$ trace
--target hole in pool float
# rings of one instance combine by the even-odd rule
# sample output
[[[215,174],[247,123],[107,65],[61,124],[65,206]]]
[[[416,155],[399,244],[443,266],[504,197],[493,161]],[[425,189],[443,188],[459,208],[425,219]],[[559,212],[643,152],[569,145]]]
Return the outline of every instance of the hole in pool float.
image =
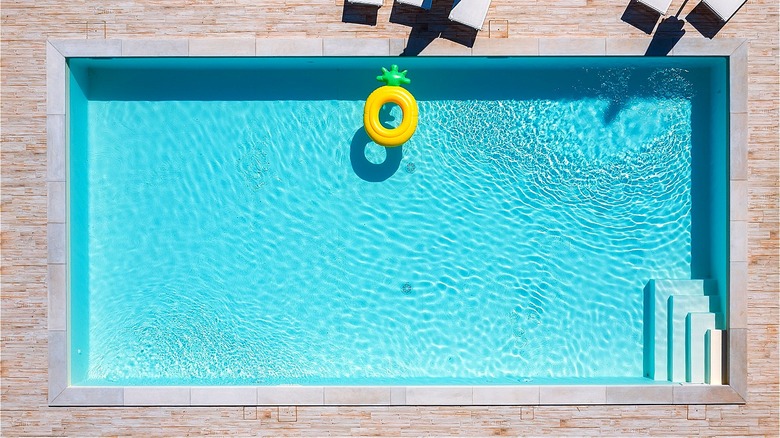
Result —
[[[393,129],[399,126],[403,120],[403,112],[400,106],[392,102],[388,102],[383,105],[379,113],[379,118],[380,124],[384,127],[388,129]]]

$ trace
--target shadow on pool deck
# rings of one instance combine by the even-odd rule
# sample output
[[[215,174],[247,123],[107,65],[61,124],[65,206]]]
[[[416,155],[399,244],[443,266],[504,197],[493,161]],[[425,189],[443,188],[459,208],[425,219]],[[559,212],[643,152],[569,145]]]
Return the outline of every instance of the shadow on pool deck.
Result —
[[[478,31],[467,26],[450,21],[448,17],[453,5],[452,0],[432,0],[431,9],[427,10],[413,6],[401,4],[394,2],[389,20],[390,22],[411,27],[406,46],[400,56],[414,56],[418,55],[437,38],[443,38],[468,47],[473,47]]]

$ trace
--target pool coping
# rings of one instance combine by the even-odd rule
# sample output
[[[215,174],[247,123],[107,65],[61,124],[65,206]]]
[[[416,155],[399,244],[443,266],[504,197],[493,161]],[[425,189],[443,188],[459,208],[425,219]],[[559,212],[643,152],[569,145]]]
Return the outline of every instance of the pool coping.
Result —
[[[637,385],[587,385],[447,386],[200,386],[78,387],[69,385],[67,338],[67,160],[66,100],[67,90],[67,57],[274,57],[287,56],[399,56],[406,45],[406,39],[368,38],[305,38],[299,39],[233,38],[181,39],[52,39],[46,42],[47,136],[47,264],[49,373],[48,388],[48,406],[297,406],[360,405],[393,406],[537,405],[744,404],[747,398],[748,171],[748,103],[747,39],[728,39],[682,38],[668,56],[721,56],[729,58],[730,209],[728,363],[728,385],[716,385],[680,383]],[[443,39],[435,39],[418,56],[644,56],[651,39],[603,38],[511,38],[507,39],[477,39],[471,48]]]

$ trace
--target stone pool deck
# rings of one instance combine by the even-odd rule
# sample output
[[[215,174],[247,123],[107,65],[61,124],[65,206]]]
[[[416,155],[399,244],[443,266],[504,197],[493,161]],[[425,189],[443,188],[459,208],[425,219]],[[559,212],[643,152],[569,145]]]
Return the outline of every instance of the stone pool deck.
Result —
[[[47,145],[46,40],[92,39],[97,47],[111,40],[155,39],[172,41],[165,51],[185,44],[208,55],[228,50],[258,50],[254,38],[317,39],[328,41],[330,54],[354,54],[377,48],[357,41],[390,39],[388,54],[403,50],[424,54],[460,54],[500,47],[509,39],[537,43],[535,47],[580,53],[601,49],[598,42],[627,37],[626,48],[647,48],[654,37],[637,28],[653,23],[635,4],[600,1],[525,2],[520,8],[516,2],[493,0],[483,31],[476,35],[463,28],[449,26],[445,14],[450,1],[436,2],[430,14],[394,7],[390,0],[374,15],[370,9],[345,6],[339,1],[154,1],[148,0],[107,2],[98,6],[47,1],[2,1],[2,301],[2,354],[1,435],[178,435],[197,434],[248,435],[594,435],[778,435],[778,423],[778,239],[778,3],[750,1],[709,42],[698,32],[714,33],[715,25],[701,21],[700,5],[675,0],[668,11],[674,15],[682,6],[681,18],[690,17],[677,50],[695,50],[697,46],[734,38],[748,40],[747,133],[748,150],[741,190],[746,191],[747,287],[747,403],[742,405],[572,406],[397,406],[343,407],[325,406],[273,407],[65,408],[48,406],[48,328],[60,323],[47,312],[47,260],[56,249],[47,246],[47,223],[62,212],[47,206],[47,192],[56,188],[47,182]],[[130,43],[121,48],[140,50],[142,45]]]

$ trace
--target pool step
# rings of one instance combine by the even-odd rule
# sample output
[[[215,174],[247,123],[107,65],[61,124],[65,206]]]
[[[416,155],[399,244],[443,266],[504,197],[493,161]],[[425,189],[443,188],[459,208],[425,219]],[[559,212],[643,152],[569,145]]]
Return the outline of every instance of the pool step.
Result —
[[[716,297],[717,285],[714,280],[698,279],[697,280],[650,280],[644,290],[644,375],[655,380],[667,380],[685,383],[687,375],[686,364],[686,319],[689,312],[702,313],[717,312],[719,303]],[[697,350],[693,353],[694,361],[703,360],[704,351],[698,352],[699,344],[695,343],[692,347]],[[716,325],[719,315],[715,314]]]
[[[711,312],[690,312],[686,317],[686,333],[685,364],[686,382],[693,383],[705,383],[707,348],[705,340],[708,331],[716,329],[716,320],[719,316]]]
[[[726,368],[723,363],[725,357],[723,353],[726,351],[726,330],[707,330],[705,337],[705,383],[715,385],[721,385],[726,383],[724,371]]]

